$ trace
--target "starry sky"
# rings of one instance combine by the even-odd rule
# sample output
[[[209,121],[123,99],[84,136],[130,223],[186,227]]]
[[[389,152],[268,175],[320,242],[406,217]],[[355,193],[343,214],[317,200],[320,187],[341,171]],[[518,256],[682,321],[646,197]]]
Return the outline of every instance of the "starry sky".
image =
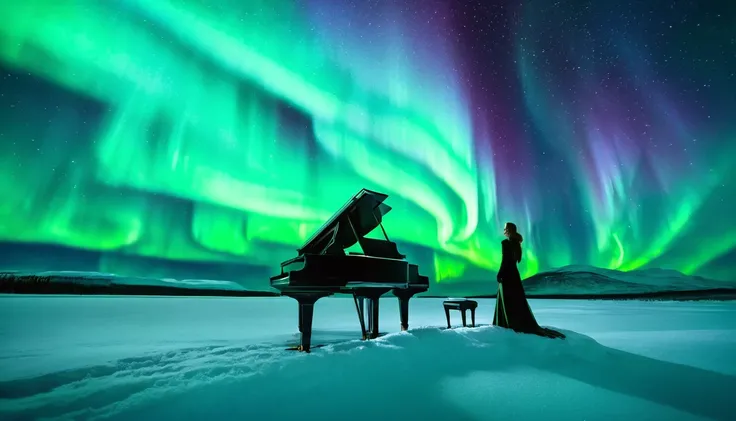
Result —
[[[0,6],[5,22],[0,29],[0,256],[0,269],[104,271],[127,275],[235,280],[248,287],[264,288],[282,260],[295,256],[297,247],[353,194],[363,187],[387,193],[393,209],[384,222],[390,236],[437,288],[459,284],[483,291],[499,265],[502,224],[514,221],[525,238],[522,277],[565,265],[588,265],[626,271],[647,268],[665,268],[721,280],[733,280],[736,273],[736,118],[736,6],[716,1],[634,1],[306,0],[110,0],[39,0]]]

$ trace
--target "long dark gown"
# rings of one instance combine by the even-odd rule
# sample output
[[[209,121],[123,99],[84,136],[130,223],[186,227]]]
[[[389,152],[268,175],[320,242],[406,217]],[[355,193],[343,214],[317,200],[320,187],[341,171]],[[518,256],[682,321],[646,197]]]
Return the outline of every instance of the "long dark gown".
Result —
[[[497,276],[499,281],[496,305],[493,324],[502,327],[511,329],[517,332],[535,334],[548,337],[559,337],[564,338],[563,334],[550,329],[542,328],[537,322],[526,299],[521,277],[516,264],[521,261],[522,251],[521,246],[518,242],[505,239],[502,243],[502,262]]]

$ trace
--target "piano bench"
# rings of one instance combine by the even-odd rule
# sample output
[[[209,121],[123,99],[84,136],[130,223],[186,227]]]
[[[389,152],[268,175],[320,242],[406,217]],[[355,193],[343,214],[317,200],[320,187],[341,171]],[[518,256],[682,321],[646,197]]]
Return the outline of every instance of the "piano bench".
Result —
[[[475,327],[475,311],[478,305],[476,301],[464,299],[458,299],[456,300],[453,299],[449,300],[444,300],[443,305],[447,321],[447,328],[450,329],[451,328],[450,317],[450,310],[457,310],[461,312],[462,321],[463,327],[467,327],[466,320],[466,311],[470,309],[471,315],[471,327]]]

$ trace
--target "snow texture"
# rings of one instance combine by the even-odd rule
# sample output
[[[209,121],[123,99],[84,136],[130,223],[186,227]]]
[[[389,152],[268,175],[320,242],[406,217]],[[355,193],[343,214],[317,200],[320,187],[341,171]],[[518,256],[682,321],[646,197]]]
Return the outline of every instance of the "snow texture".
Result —
[[[495,300],[479,300],[477,319],[484,327],[447,329],[440,299],[414,299],[411,304],[410,332],[398,332],[398,307],[394,299],[382,299],[382,330],[389,334],[372,341],[357,341],[359,329],[351,298],[325,298],[316,305],[314,343],[327,344],[307,355],[283,349],[296,341],[296,303],[285,298],[58,296],[0,296],[0,420],[28,419],[197,420],[201,419],[326,420],[496,420],[733,420],[736,413],[736,302],[698,303],[531,300],[531,304],[541,324],[561,329],[569,338],[563,341],[518,334],[490,326]],[[454,325],[460,317],[454,312]]]

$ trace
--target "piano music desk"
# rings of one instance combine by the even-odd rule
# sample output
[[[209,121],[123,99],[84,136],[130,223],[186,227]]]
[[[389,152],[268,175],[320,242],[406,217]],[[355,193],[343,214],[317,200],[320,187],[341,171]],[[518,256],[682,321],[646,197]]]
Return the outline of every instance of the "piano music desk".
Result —
[[[476,301],[464,299],[454,299],[449,300],[445,300],[443,303],[445,313],[447,321],[447,328],[450,329],[451,328],[450,317],[450,310],[458,310],[461,314],[463,327],[467,327],[466,320],[466,311],[470,309],[471,315],[471,327],[475,327],[475,311],[478,305]]]

